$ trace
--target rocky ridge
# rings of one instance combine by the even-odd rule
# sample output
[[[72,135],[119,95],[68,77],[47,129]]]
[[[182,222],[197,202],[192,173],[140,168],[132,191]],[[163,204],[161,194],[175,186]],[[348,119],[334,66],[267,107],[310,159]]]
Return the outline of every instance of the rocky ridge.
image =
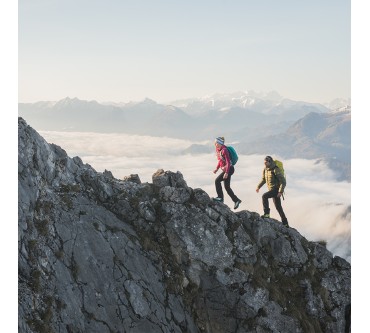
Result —
[[[274,219],[262,220],[258,214],[245,210],[234,213],[225,204],[213,202],[205,191],[188,187],[181,172],[159,170],[153,174],[152,183],[141,183],[139,175],[131,175],[122,180],[116,179],[108,170],[100,174],[78,157],[70,158],[61,147],[48,143],[20,117],[18,123],[19,271],[18,295],[19,299],[19,332],[116,332],[144,333],[183,332],[236,333],[253,332],[350,332],[351,265],[342,258],[333,256],[322,244],[308,241],[292,228],[287,229]]]

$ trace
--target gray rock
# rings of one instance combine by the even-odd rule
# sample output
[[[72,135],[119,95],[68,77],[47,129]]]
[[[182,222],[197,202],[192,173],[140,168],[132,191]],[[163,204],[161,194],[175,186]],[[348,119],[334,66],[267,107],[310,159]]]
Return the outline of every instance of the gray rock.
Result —
[[[141,181],[139,175],[135,174],[131,174],[131,175],[124,177],[124,181],[128,181],[133,182],[137,184],[141,184]]]
[[[223,204],[213,202],[203,190],[189,188],[180,172],[159,170],[152,175],[153,184],[141,183],[139,175],[131,175],[120,181],[107,170],[100,174],[78,157],[70,158],[61,147],[48,143],[20,117],[18,127],[18,265],[18,298],[18,328],[20,332],[138,332],[240,333],[251,332],[350,332],[351,265],[340,257],[335,257],[320,244],[308,241],[293,228],[287,229],[274,219],[261,220],[257,213],[246,211],[235,213]]]

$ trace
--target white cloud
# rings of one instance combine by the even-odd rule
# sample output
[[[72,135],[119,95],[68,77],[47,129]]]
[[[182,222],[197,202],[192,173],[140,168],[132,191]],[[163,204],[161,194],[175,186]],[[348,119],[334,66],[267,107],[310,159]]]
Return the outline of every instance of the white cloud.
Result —
[[[191,188],[203,188],[210,196],[216,196],[213,171],[217,162],[214,154],[192,155],[181,152],[194,142],[184,140],[144,136],[134,136],[123,134],[73,133],[40,131],[41,135],[49,142],[59,145],[72,157],[77,156],[81,157],[84,163],[88,163],[96,170],[101,172],[106,169],[112,172],[115,177],[121,179],[131,174],[138,174],[142,182],[152,182],[152,175],[159,169],[180,171]],[[329,250],[335,254],[341,256],[350,261],[351,245],[351,214],[347,212],[351,202],[351,184],[346,182],[336,182],[334,174],[325,163],[312,160],[297,159],[283,160],[287,181],[287,186],[283,208],[289,221],[290,226],[296,229],[310,241],[326,241]],[[262,206],[261,197],[267,187],[265,185],[257,195],[255,189],[262,176],[263,162],[264,155],[244,155],[239,157],[235,173],[232,177],[231,186],[235,193],[243,202],[238,210],[245,209],[262,214]],[[270,199],[271,216],[279,220],[279,216]],[[232,207],[232,202],[225,192],[225,203]]]

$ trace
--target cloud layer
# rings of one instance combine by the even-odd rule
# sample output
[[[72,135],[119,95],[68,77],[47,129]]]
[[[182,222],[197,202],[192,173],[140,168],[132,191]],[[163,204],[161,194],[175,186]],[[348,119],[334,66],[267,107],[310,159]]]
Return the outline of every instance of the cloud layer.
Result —
[[[184,140],[144,136],[135,136],[123,134],[112,134],[40,131],[41,135],[50,143],[54,143],[62,147],[70,157],[77,156],[81,157],[84,163],[88,163],[96,170],[100,172],[107,170],[111,171],[116,178],[123,178],[131,174],[138,174],[142,182],[152,182],[152,175],[159,169],[180,171],[191,188],[203,188],[211,197],[216,196],[213,171],[217,163],[215,154],[192,155],[181,152],[195,142]],[[283,161],[287,179],[286,193],[283,207],[291,227],[295,228],[310,241],[327,241],[327,249],[351,262],[351,184],[346,182],[336,182],[334,173],[324,163],[311,160],[292,159]],[[262,214],[262,207],[261,196],[267,188],[263,187],[258,194],[254,191],[262,175],[264,155],[241,155],[237,164],[235,173],[232,177],[231,186],[236,194],[242,201],[239,210],[244,209]],[[271,217],[279,219],[279,216],[271,201]],[[232,207],[233,203],[225,192],[225,203]]]

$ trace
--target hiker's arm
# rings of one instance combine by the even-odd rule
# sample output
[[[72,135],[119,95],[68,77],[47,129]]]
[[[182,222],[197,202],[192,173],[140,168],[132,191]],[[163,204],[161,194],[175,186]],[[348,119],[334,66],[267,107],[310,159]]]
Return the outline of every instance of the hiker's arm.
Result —
[[[263,181],[261,181],[257,186],[256,191],[258,194],[259,189],[265,184],[265,180]]]
[[[221,161],[219,160],[214,171],[212,172],[216,173],[219,169],[221,166]]]
[[[258,193],[260,188],[266,183],[265,174],[265,170],[263,170],[262,174],[262,178],[260,182],[257,186],[256,191]]]

